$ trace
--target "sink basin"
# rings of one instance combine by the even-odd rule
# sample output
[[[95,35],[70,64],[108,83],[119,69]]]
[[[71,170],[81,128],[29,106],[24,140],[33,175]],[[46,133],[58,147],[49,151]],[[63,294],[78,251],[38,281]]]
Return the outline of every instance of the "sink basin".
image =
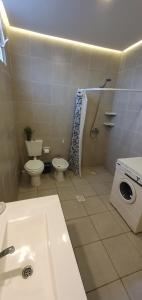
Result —
[[[38,198],[16,202],[8,203],[5,211],[0,217],[0,251],[12,245],[15,247],[15,252],[0,259],[0,300],[13,300],[17,299],[24,300],[57,300],[86,300],[85,294],[72,248],[67,230],[59,200],[57,195]],[[32,275],[26,279],[23,278],[22,273],[23,269],[27,266],[31,266],[33,271]]]

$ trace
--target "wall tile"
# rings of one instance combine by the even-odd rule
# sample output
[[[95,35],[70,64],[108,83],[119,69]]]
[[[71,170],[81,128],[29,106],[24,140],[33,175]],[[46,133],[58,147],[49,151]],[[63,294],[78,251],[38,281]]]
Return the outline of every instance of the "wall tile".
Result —
[[[0,201],[8,202],[11,201],[16,201],[18,189],[17,190],[18,176],[18,164],[19,160],[16,141],[16,135],[14,115],[14,111],[12,93],[11,75],[9,71],[9,66],[5,66],[1,61],[0,63],[0,134],[1,138],[0,141],[0,190],[1,192],[0,197]]]
[[[50,145],[51,149],[50,158],[58,154],[68,158],[71,139],[73,115],[75,102],[74,98],[77,88],[98,86],[104,82],[105,78],[109,77],[113,78],[112,86],[114,86],[120,59],[119,55],[108,54],[104,51],[95,50],[63,44],[59,42],[51,41],[44,38],[39,38],[32,35],[15,34],[11,43],[12,63],[13,92],[15,108],[15,112],[17,127],[17,138],[19,149],[21,164],[21,169],[27,158],[24,142],[23,130],[26,125],[31,126],[34,130],[34,138],[42,138],[44,141],[44,145]],[[88,106],[90,106],[86,121],[86,126],[84,134],[84,145],[90,145],[87,149],[87,154],[89,148],[89,155],[86,155],[86,146],[84,146],[83,154],[85,166],[104,162],[104,150],[108,136],[108,132],[104,130],[103,124],[104,116],[104,111],[111,108],[112,102],[112,96],[107,94],[106,99],[102,95],[102,111],[98,121],[100,125],[100,136],[96,143],[90,138],[89,131],[93,120],[96,107],[96,102],[92,105],[89,96]]]
[[[113,101],[113,109],[117,114],[115,121],[115,127],[111,129],[111,133],[109,137],[108,146],[106,153],[106,157],[105,162],[110,171],[114,171],[115,165],[116,160],[121,157],[125,157],[142,156],[142,139],[141,135],[142,127],[142,112],[141,114],[142,106],[142,93],[135,92],[119,92],[117,91],[114,96]],[[118,76],[117,86],[120,88],[135,89],[142,89],[142,47],[137,47],[123,54],[122,57],[119,75]]]
[[[12,31],[11,33],[10,31],[10,45],[11,49],[10,49],[13,53],[21,55],[24,55],[28,56],[30,52],[30,42],[29,35],[27,34],[22,34],[21,36],[21,33]]]
[[[34,82],[38,82],[47,84],[48,83],[52,83],[53,79],[53,67],[52,63],[48,60],[41,58],[31,57],[30,60],[30,78],[29,80]],[[27,60],[28,62],[28,59]]]

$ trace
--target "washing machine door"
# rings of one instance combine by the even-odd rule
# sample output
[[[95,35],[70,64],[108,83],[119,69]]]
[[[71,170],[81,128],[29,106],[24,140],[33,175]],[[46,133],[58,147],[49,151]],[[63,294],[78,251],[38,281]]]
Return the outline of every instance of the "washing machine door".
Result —
[[[136,198],[136,192],[134,187],[132,183],[126,179],[122,179],[120,182],[119,187],[119,191],[123,200],[129,204],[131,204],[135,202]]]

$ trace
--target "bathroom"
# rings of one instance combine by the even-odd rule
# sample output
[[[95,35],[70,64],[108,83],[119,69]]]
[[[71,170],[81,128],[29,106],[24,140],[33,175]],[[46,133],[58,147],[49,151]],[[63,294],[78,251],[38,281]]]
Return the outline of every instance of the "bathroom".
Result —
[[[74,1],[30,1],[6,0],[0,1],[0,131],[1,135],[0,158],[0,237],[0,300],[19,299],[33,299],[86,300],[138,300],[142,299],[142,208],[141,204],[142,152],[142,64],[141,18],[142,4],[139,0],[126,0],[124,4],[117,0]],[[20,248],[20,243],[29,242],[34,236],[33,245],[42,244],[44,237],[44,223],[39,212],[44,204],[47,209],[49,233],[53,231],[53,236],[57,236],[58,230],[63,230],[63,247],[57,242],[57,253],[60,248],[60,259],[67,261],[54,273],[52,285],[52,274],[36,275],[36,263],[24,246]],[[34,141],[40,148],[37,159],[33,159],[34,155],[29,155],[28,148]],[[25,265],[33,267],[33,275],[24,281],[22,276]],[[13,245],[14,253],[3,257],[3,250]],[[44,287],[44,279],[51,277],[51,283],[46,295],[46,281]],[[36,280],[39,286],[38,293],[31,290]],[[53,211],[58,214],[54,218],[62,222],[52,224]],[[40,164],[38,176],[34,176],[37,162]],[[56,278],[61,272],[65,285],[60,278]],[[59,257],[53,257],[57,267]],[[39,257],[38,265],[42,270],[42,264]],[[27,127],[31,134],[28,142]],[[18,264],[17,270],[11,263]],[[56,283],[56,291],[54,291],[54,279]],[[22,230],[24,239],[19,235]],[[31,169],[31,160],[35,170]],[[33,230],[34,234],[30,233],[29,227]],[[53,204],[54,210],[49,211]],[[80,122],[78,127],[78,113]],[[35,211],[34,218],[31,211]],[[30,211],[33,219],[29,217]],[[49,168],[45,168],[46,162]]]

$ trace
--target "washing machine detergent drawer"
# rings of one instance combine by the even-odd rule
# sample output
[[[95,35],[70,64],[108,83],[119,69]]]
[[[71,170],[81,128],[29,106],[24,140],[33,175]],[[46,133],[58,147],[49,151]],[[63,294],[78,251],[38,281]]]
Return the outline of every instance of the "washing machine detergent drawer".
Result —
[[[137,181],[137,178],[131,173],[127,174],[126,169],[121,167],[117,164],[116,168],[110,199],[111,204],[113,205],[124,219],[129,226],[135,233],[138,232],[142,232],[142,189],[141,182]],[[130,177],[133,176],[133,178]]]
[[[134,170],[132,171],[131,169],[127,168],[122,165],[119,165],[121,164],[117,162],[116,165],[116,169],[120,171],[121,173],[125,175],[129,178],[133,180],[133,181],[137,183],[141,186],[142,186],[142,179],[137,173],[136,174]]]

